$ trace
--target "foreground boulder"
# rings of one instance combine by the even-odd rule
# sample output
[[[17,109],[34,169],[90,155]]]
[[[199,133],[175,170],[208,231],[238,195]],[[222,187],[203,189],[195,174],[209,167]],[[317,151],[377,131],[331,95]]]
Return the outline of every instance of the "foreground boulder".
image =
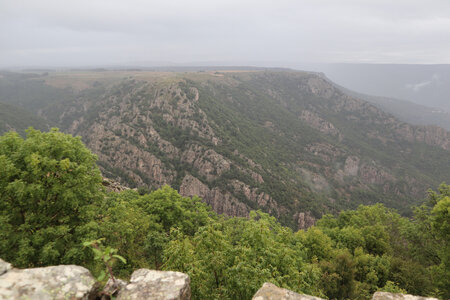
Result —
[[[8,263],[1,259],[0,260],[0,275],[1,275],[5,273],[11,269],[12,268],[11,264]]]
[[[117,300],[149,299],[160,300],[190,300],[190,280],[188,275],[179,272],[165,271],[158,271],[146,269],[139,269],[132,274],[129,284],[119,292]]]
[[[415,296],[407,294],[392,293],[384,292],[377,292],[373,295],[372,300],[437,300],[439,299],[433,298],[422,297],[420,296]]]
[[[251,300],[323,300],[322,298],[306,295],[296,293],[286,289],[280,288],[273,284],[269,283],[264,283],[263,285],[257,292]]]
[[[125,288],[128,283],[126,281],[116,278],[113,281],[110,277],[105,285],[101,294],[115,297],[118,295],[119,291]],[[104,296],[102,299],[105,298]]]
[[[94,294],[96,282],[88,270],[83,267],[72,265],[61,265],[48,267],[27,269],[7,269],[0,277],[0,299],[37,299],[41,300],[52,299],[63,299],[80,300],[89,299],[90,295]],[[3,265],[4,261],[0,261],[0,269],[3,270]]]

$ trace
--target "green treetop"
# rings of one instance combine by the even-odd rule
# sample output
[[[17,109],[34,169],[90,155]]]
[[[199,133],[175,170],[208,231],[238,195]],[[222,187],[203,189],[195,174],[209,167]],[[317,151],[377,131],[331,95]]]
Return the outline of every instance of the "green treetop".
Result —
[[[0,244],[0,257],[11,262],[18,267],[36,266],[63,263],[83,263],[86,259],[85,252],[82,248],[82,240],[96,238],[95,205],[103,198],[102,178],[99,170],[95,163],[96,157],[83,144],[80,139],[61,133],[56,128],[46,133],[29,128],[25,139],[15,132],[9,132],[0,138],[0,198],[0,240],[5,241]]]

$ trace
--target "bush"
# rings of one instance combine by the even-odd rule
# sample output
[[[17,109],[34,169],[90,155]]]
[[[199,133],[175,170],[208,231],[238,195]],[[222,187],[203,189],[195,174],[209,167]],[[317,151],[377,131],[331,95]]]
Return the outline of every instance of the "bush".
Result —
[[[65,263],[82,263],[89,257],[82,247],[82,240],[96,238],[97,225],[94,221],[96,205],[103,197],[102,178],[99,170],[95,163],[96,157],[83,144],[80,139],[61,133],[56,128],[45,134],[30,127],[25,140],[13,131],[0,137],[0,209],[0,241],[0,256],[18,267],[26,267]]]

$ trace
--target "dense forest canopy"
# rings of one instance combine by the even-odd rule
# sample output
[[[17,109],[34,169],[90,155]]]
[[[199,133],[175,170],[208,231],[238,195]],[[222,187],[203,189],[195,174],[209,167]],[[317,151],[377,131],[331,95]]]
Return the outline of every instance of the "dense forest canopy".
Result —
[[[447,300],[450,296],[449,270],[450,266],[450,186],[442,184],[436,192],[430,191],[426,203],[414,209],[413,218],[402,217],[394,210],[378,204],[341,212],[337,215],[325,215],[311,229],[295,231],[283,226],[274,218],[260,211],[252,211],[248,218],[228,217],[216,214],[197,197],[190,198],[180,196],[177,191],[167,186],[149,193],[127,190],[119,193],[104,191],[99,169],[95,164],[96,158],[79,139],[62,133],[55,129],[44,133],[30,128],[25,139],[13,131],[0,137],[0,226],[0,257],[19,267],[45,266],[55,264],[82,264],[98,275],[104,267],[93,259],[91,251],[83,246],[83,242],[101,238],[127,260],[127,264],[117,260],[112,269],[117,276],[126,278],[135,269],[142,267],[186,272],[190,276],[193,299],[249,299],[262,284],[268,281],[295,291],[335,299],[369,299],[373,292],[379,290],[436,296]]]

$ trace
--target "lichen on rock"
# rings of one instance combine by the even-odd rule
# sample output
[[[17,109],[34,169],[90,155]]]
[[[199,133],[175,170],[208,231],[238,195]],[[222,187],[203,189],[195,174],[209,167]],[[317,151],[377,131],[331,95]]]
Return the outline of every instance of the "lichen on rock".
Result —
[[[84,267],[72,265],[62,265],[49,267],[26,269],[12,269],[0,276],[0,299],[37,299],[41,300],[52,299],[60,299],[87,300],[95,292],[96,286],[96,282],[88,270]]]
[[[146,269],[140,269],[132,273],[130,283],[121,290],[117,298],[119,300],[149,299],[160,300],[190,300],[190,279],[188,275],[179,272],[165,271],[158,271]]]
[[[324,299],[308,295],[299,294],[286,289],[280,288],[275,285],[271,283],[264,283],[263,285],[257,292],[251,300],[322,300]]]

